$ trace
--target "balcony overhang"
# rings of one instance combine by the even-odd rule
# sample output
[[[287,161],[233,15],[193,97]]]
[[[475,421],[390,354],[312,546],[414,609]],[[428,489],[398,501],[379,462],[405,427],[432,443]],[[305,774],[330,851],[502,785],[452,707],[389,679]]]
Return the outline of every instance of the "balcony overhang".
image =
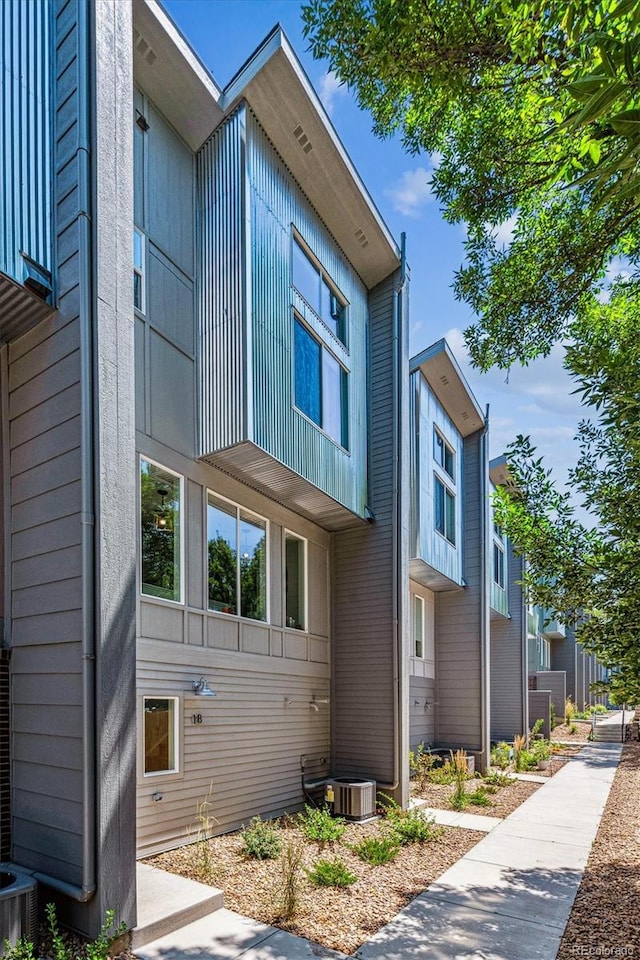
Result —
[[[552,621],[548,624],[543,626],[542,633],[545,638],[549,640],[562,640],[566,638],[566,630],[563,624],[562,624],[557,621]]]
[[[428,588],[434,592],[443,592],[463,589],[464,585],[453,580],[443,574],[425,561],[419,558],[412,558],[409,562],[409,578]]]
[[[419,370],[423,375],[447,414],[463,438],[469,436],[485,426],[485,417],[446,341],[441,339],[421,353],[410,360],[410,372],[414,373]]]
[[[233,446],[202,456],[202,460],[267,497],[329,531],[335,531],[362,526],[366,521],[250,441],[244,441]]]
[[[197,151],[208,138],[223,118],[223,112],[219,104],[221,92],[211,75],[168,15],[156,0],[133,0],[133,58],[134,80],[158,107],[192,150]]]
[[[0,273],[0,343],[6,343],[21,335],[55,312],[55,308],[45,300],[5,274]]]
[[[282,29],[276,27],[225,88],[221,102],[226,112],[232,111],[240,100],[247,101],[273,145],[312,204],[368,288],[372,288],[400,266],[400,251],[356,170]]]

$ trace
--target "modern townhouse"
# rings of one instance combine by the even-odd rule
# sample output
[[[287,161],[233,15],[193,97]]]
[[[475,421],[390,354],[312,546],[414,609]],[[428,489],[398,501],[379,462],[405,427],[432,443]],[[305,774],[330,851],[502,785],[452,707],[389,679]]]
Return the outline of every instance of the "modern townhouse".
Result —
[[[490,559],[493,540],[489,522],[488,423],[445,340],[440,340],[410,361],[412,444],[412,508],[409,571],[412,639],[409,661],[410,740],[414,748],[420,743],[451,749],[462,747],[474,754],[478,768],[484,768],[488,762],[490,742]]]
[[[135,857],[186,842],[203,799],[224,831],[259,813],[268,815],[301,805],[303,758],[329,767],[332,774],[372,778],[405,805],[408,797],[409,397],[405,263],[282,32],[276,28],[225,89],[221,90],[155,0],[36,0],[1,4],[3,79],[0,272],[0,387],[2,398],[3,683],[10,688],[11,721],[0,750],[2,856],[35,875],[47,898],[57,897],[63,920],[93,935],[108,908],[131,928],[136,922]],[[479,717],[479,638],[470,696]],[[454,699],[456,664],[444,670],[445,698]],[[469,457],[479,457],[482,422],[475,418]],[[469,719],[469,746],[482,748]]]

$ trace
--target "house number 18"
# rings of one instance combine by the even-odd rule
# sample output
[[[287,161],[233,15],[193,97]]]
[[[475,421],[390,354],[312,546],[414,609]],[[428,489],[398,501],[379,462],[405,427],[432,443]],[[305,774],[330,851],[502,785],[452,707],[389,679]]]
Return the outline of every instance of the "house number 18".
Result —
[[[203,718],[201,714],[193,714],[191,719],[193,724],[202,724],[203,722]]]

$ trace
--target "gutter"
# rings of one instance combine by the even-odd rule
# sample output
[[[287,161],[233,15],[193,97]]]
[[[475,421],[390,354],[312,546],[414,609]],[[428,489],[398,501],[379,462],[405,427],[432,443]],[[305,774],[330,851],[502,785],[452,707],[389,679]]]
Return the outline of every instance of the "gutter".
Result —
[[[77,8],[79,65],[78,92],[79,101],[78,120],[79,139],[78,158],[79,215],[78,219],[80,266],[80,373],[81,395],[81,527],[82,565],[82,707],[83,765],[82,886],[77,886],[40,872],[32,874],[37,881],[80,903],[87,903],[96,892],[96,718],[95,596],[94,433],[94,345],[93,340],[94,248],[94,226],[91,215],[93,175],[90,112],[95,95],[95,76],[91,67],[90,50],[95,49],[93,24],[90,19],[93,4],[79,4]]]
[[[377,782],[377,786],[384,790],[395,791],[400,784],[400,770],[402,745],[400,709],[405,700],[404,660],[402,654],[402,631],[400,627],[400,596],[403,580],[399,562],[399,542],[402,523],[402,504],[400,494],[400,454],[402,426],[402,407],[399,394],[404,387],[401,383],[400,361],[401,357],[402,301],[406,278],[406,235],[403,231],[401,235],[401,260],[399,281],[394,285],[392,303],[393,310],[392,367],[392,431],[393,497],[394,511],[392,529],[392,621],[393,643],[393,726],[394,748],[393,783]]]
[[[480,480],[482,511],[481,534],[481,546],[482,568],[480,596],[481,611],[480,632],[481,676],[480,692],[481,696],[481,759],[482,771],[488,768],[490,756],[490,679],[489,675],[490,661],[490,632],[488,628],[489,594],[487,582],[488,574],[489,487],[488,482],[488,449],[489,405],[486,405],[485,420],[481,435],[480,443],[481,475]]]

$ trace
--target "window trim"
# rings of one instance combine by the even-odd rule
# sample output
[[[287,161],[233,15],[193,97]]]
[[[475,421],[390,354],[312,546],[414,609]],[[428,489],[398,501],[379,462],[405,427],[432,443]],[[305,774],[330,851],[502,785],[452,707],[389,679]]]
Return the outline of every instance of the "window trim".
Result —
[[[133,274],[140,277],[141,301],[141,306],[136,306],[134,300],[134,310],[146,317],[146,303],[147,299],[146,282],[146,234],[138,227],[134,225],[134,239],[136,235],[140,237],[141,245],[141,267],[137,268],[134,255]],[[135,250],[135,239],[134,241],[134,252]]]
[[[341,450],[349,454],[350,431],[349,426],[349,378],[351,372],[336,354],[315,332],[309,325],[299,311],[293,307],[293,327],[291,356],[292,360],[293,408],[297,413],[303,417]],[[295,326],[297,322],[304,330],[320,347],[320,417],[324,421],[324,389],[323,385],[324,371],[323,361],[325,351],[336,362],[341,372],[341,427],[346,436],[339,439],[328,432],[322,423],[318,423],[296,404],[296,369]],[[342,442],[346,438],[346,445]]]
[[[413,599],[412,610],[412,645],[413,649],[412,656],[417,659],[425,662],[425,601],[423,597],[417,594],[412,594]],[[421,635],[418,639],[416,635],[416,618],[415,614],[416,608],[416,604],[420,607],[421,625]],[[417,646],[420,643],[422,653],[417,653]]]
[[[504,590],[506,581],[505,574],[505,562],[506,560],[504,547],[497,539],[493,539],[493,581],[500,589]],[[496,553],[502,557],[496,568]],[[502,572],[502,580],[499,579],[498,573]]]
[[[151,601],[176,605],[184,605],[185,599],[186,540],[185,533],[185,514],[184,510],[185,498],[185,480],[184,475],[139,452],[138,487],[137,491],[138,535],[138,573],[139,587],[138,594],[147,601]],[[171,599],[148,594],[143,591],[142,563],[142,515],[141,488],[142,460],[179,479],[180,507],[180,530],[179,563],[180,594],[178,599]]]
[[[282,569],[284,574],[282,578],[283,610],[283,626],[287,629],[294,629],[300,632],[309,633],[309,616],[308,589],[309,579],[308,556],[308,539],[305,537],[287,528],[283,528],[282,539],[282,548],[283,552]],[[287,622],[286,597],[286,542],[287,536],[302,542],[303,546],[304,566],[304,579],[303,592],[304,614],[303,626],[300,629],[293,626],[288,626]]]
[[[205,576],[206,610],[207,614],[218,614],[225,617],[233,617],[248,623],[254,624],[258,623],[271,624],[270,595],[270,543],[271,539],[270,526],[270,520],[253,510],[221,494],[206,486],[205,491],[206,520],[205,529],[205,563],[204,570]],[[213,609],[209,607],[208,572],[208,545],[209,541],[208,528],[208,510],[210,503],[210,496],[229,505],[236,510],[236,532],[238,546],[240,541],[240,512],[243,511],[247,514],[265,523],[265,585],[266,589],[265,604],[265,619],[261,620],[243,616],[241,612],[231,613]],[[242,610],[242,601],[240,577],[240,556],[238,548],[236,579],[236,587],[238,600],[237,609]]]
[[[182,766],[183,751],[182,736],[183,727],[182,718],[182,697],[177,695],[163,693],[144,693],[140,698],[140,729],[139,734],[141,747],[140,752],[140,765],[139,774],[143,782],[159,778],[164,780],[181,778],[185,775]],[[172,700],[174,704],[174,714],[173,718],[174,726],[174,769],[163,771],[145,771],[145,704],[146,700]]]
[[[457,455],[455,447],[447,440],[441,430],[434,424],[433,431],[433,457],[435,465],[439,468],[454,485],[456,484],[456,461]],[[438,440],[442,441],[443,457],[443,463],[439,460],[436,454]],[[446,454],[447,450],[451,454],[452,462],[452,473],[446,467]]]
[[[456,495],[437,473],[434,470],[434,490],[433,494],[434,510],[434,531],[453,547],[456,547],[456,534],[457,512]],[[443,530],[438,529],[437,524],[436,497],[436,483],[442,486],[444,493],[443,526]],[[454,505],[453,530],[453,540],[447,534],[447,513],[446,506],[447,502],[446,498],[448,494]]]
[[[291,249],[291,285],[303,302],[313,313],[318,319],[326,331],[341,344],[344,349],[348,351],[349,308],[350,304],[348,299],[346,298],[319,259],[292,223],[291,238],[292,242]],[[318,310],[320,303],[315,306],[309,302],[294,282],[294,264],[295,250],[294,245],[296,245],[312,266],[317,270],[319,277],[319,291],[321,282],[324,281],[330,292],[341,304],[343,308],[342,325],[343,338],[329,327]]]

